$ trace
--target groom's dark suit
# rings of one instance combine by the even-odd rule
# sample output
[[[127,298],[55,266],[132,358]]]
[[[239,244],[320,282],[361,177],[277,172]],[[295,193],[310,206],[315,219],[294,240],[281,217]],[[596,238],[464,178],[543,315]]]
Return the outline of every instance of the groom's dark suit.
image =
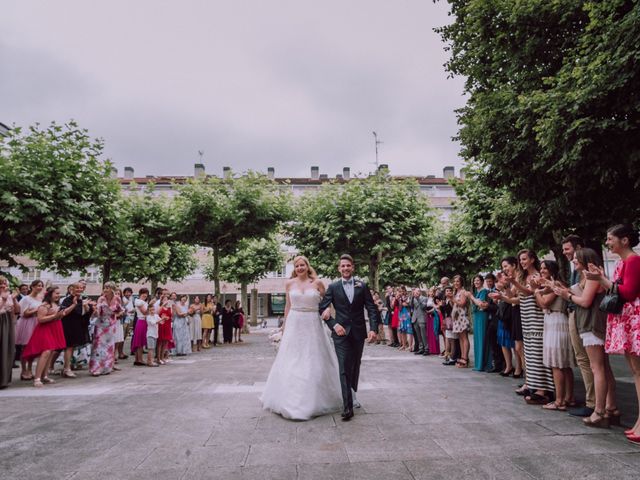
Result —
[[[360,280],[353,279],[353,300],[350,302],[341,279],[329,285],[323,298],[319,305],[320,314],[330,306],[333,305],[336,315],[325,322],[331,330],[338,361],[343,401],[345,412],[353,410],[353,401],[351,389],[357,392],[361,358],[367,333],[364,313],[365,307],[368,313],[371,332],[377,332],[380,321],[378,309],[366,284]],[[335,324],[339,324],[346,330],[346,335],[342,336],[337,335],[334,329]]]

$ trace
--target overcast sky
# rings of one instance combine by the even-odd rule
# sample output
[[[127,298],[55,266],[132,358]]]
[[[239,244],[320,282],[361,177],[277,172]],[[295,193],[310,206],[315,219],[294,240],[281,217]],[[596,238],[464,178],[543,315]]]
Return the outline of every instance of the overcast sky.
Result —
[[[223,166],[231,166],[234,171],[276,169],[276,176],[308,176],[312,164],[332,177],[348,165],[353,173],[373,171],[375,158],[373,129],[380,137],[380,163],[388,163],[393,174],[441,175],[445,164],[460,168],[459,145],[451,140],[457,130],[454,109],[463,105],[462,78],[450,79],[442,66],[448,56],[433,28],[448,23],[447,3],[428,0],[186,0],[37,1],[23,0],[3,3],[0,26],[0,121],[10,126],[75,119],[95,137],[105,138],[105,154],[121,172],[126,165],[134,168],[136,175],[191,175],[201,149],[207,173],[221,174]]]

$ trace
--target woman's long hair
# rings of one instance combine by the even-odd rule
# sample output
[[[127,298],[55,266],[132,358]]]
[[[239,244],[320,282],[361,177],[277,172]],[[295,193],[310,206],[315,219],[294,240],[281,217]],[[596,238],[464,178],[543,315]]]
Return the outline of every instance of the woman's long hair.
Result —
[[[517,257],[517,270],[520,283],[527,281],[526,280],[528,276],[528,271],[522,269],[520,262],[521,255],[526,254],[529,258],[529,259],[533,260],[533,264],[534,268],[538,271],[540,270],[540,262],[535,252],[531,250],[527,249],[523,249],[518,252]]]
[[[53,293],[57,290],[58,290],[59,287],[55,286],[49,286],[46,290],[46,292],[43,299],[43,303],[50,304],[48,305],[53,305],[52,300]]]
[[[598,267],[603,267],[603,262],[599,254],[594,250],[590,248],[585,247],[580,249],[575,252],[575,257],[578,263],[580,263],[586,271],[588,268],[588,264],[592,263]],[[580,282],[581,286],[585,286],[586,280],[584,276],[581,276],[581,280]]]
[[[290,278],[297,278],[297,274],[295,270],[295,265],[299,260],[303,260],[307,266],[308,270],[308,276],[311,280],[315,280],[319,277],[318,276],[316,272],[312,266],[310,265],[309,261],[305,256],[299,255],[293,259],[293,262],[294,268]]]

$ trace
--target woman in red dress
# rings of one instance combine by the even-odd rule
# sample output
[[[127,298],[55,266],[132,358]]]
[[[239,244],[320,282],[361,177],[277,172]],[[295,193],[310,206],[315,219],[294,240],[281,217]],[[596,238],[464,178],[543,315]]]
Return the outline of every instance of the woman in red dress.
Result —
[[[23,352],[22,359],[28,361],[38,358],[34,383],[34,387],[42,387],[44,383],[55,383],[47,375],[47,367],[51,352],[65,350],[66,342],[61,319],[75,309],[77,302],[76,296],[71,305],[65,309],[60,309],[58,303],[60,296],[59,288],[55,286],[49,286],[46,291],[43,301],[37,312],[37,324],[30,339]]]

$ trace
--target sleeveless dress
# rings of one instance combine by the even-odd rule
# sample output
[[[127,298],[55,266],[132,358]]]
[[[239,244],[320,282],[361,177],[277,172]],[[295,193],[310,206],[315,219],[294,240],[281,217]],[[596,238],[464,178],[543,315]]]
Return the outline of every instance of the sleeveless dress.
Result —
[[[184,355],[192,353],[191,346],[191,341],[192,341],[189,329],[188,320],[187,316],[182,317],[177,315],[173,316],[173,337],[175,344],[176,355]],[[182,314],[187,313],[189,306],[178,303],[175,308]]]
[[[538,390],[555,391],[555,386],[553,380],[553,374],[551,368],[544,365],[543,361],[544,357],[543,350],[544,322],[544,314],[538,305],[533,295],[520,296],[520,309],[524,348],[526,379],[526,383],[529,389]]]
[[[314,287],[303,291],[294,288],[290,290],[291,309],[286,319],[283,336],[276,357],[269,374],[261,399],[263,408],[279,414],[285,418],[297,420],[307,420],[313,417],[340,411],[343,403],[342,398],[337,357],[331,340],[329,331],[319,316],[318,305],[321,299],[319,292]]]
[[[625,303],[621,314],[609,314],[607,319],[605,349],[607,353],[616,354],[628,354],[640,356],[640,296],[636,296],[636,298]],[[626,261],[620,261],[616,266],[613,278],[614,281],[624,277],[625,262],[636,261],[633,257],[628,257]]]
[[[566,302],[562,297],[557,297],[554,301],[544,313],[543,355],[543,362],[545,366],[559,368],[569,368],[575,366],[574,355],[570,336]]]
[[[189,316],[189,324],[191,341],[194,342],[202,340],[202,327],[201,312],[200,307],[195,309],[193,315]]]
[[[31,336],[22,354],[22,359],[27,360],[32,360],[38,357],[45,351],[60,351],[66,348],[66,344],[61,319],[56,319],[45,323],[37,323]],[[58,305],[50,305],[46,315],[50,315],[59,309]]]

